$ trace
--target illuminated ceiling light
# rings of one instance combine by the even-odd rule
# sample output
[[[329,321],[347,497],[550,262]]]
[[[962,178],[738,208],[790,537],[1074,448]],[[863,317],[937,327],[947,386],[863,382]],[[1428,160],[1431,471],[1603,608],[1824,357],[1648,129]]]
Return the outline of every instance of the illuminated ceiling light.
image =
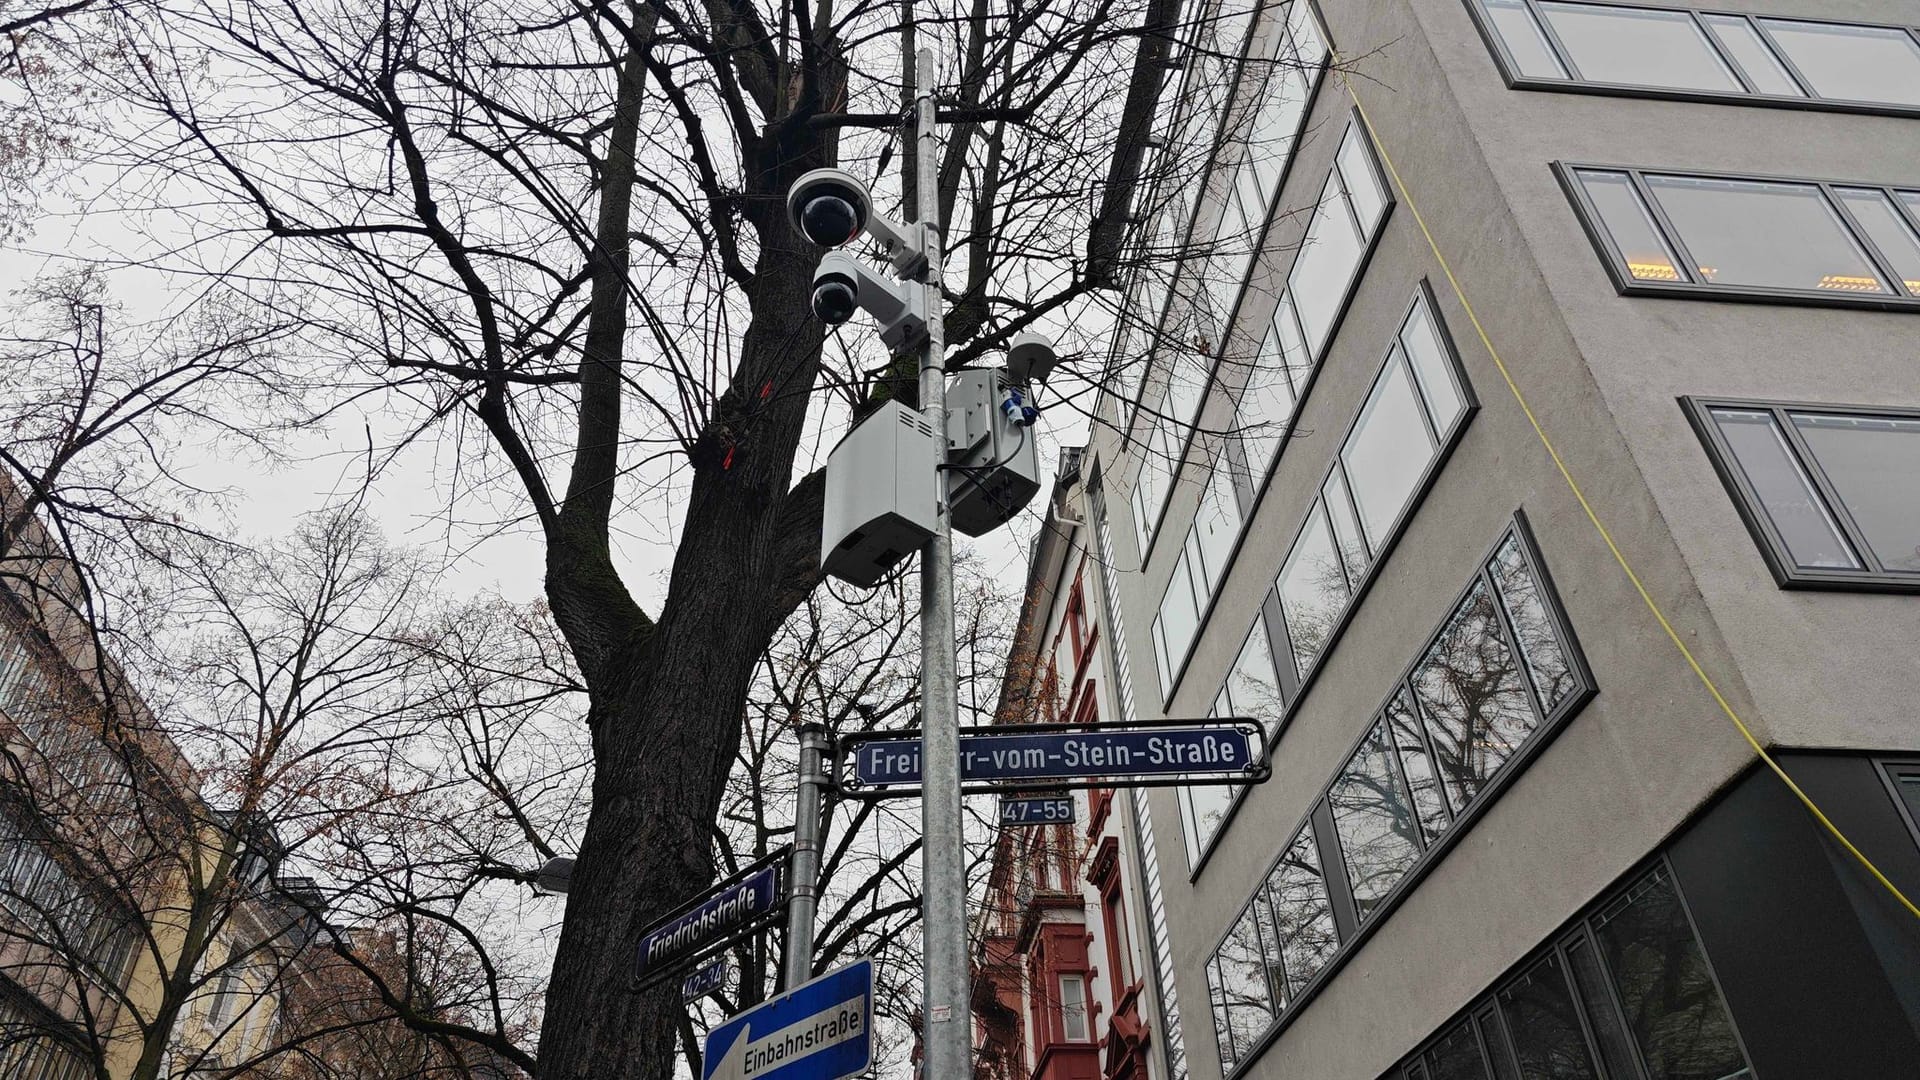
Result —
[[[1853,275],[1825,275],[1817,286],[1822,289],[1841,291],[1872,292],[1885,292],[1884,288],[1877,278]]]

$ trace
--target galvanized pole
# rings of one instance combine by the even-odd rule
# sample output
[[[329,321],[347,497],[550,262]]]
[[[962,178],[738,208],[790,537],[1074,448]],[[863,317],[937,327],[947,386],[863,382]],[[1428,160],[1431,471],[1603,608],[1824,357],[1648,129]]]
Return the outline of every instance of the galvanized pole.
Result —
[[[936,475],[937,510],[934,534],[923,551],[921,569],[922,695],[923,717],[922,774],[923,839],[922,843],[923,937],[925,964],[923,1015],[924,1076],[929,1080],[972,1080],[971,1026],[958,735],[958,715],[950,511],[943,473]],[[916,175],[917,217],[926,252],[927,342],[921,359],[919,387],[921,410],[943,445],[946,429],[942,279],[943,241],[940,232],[935,88],[937,76],[933,51],[922,48],[916,56]]]
[[[793,845],[789,868],[788,922],[782,986],[790,990],[811,979],[820,861],[821,790],[827,779],[822,759],[828,743],[827,728],[818,724],[803,724],[799,729],[800,754]]]

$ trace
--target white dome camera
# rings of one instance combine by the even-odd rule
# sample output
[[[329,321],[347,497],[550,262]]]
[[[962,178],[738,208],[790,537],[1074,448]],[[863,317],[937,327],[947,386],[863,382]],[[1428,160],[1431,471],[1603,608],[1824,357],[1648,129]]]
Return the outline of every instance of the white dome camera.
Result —
[[[850,321],[856,310],[864,310],[875,319],[882,340],[896,353],[917,347],[926,339],[926,311],[922,285],[892,283],[844,251],[830,251],[822,257],[814,273],[811,306],[814,315],[828,325],[840,325]]]
[[[826,248],[839,248],[851,242],[865,230],[872,212],[871,198],[865,185],[850,173],[836,168],[819,168],[802,175],[790,188],[787,200],[788,217],[793,227],[812,243]]]
[[[926,246],[920,226],[903,226],[875,210],[867,186],[849,172],[836,168],[819,168],[803,174],[790,186],[786,206],[789,220],[795,230],[813,244],[832,249],[842,248],[867,232],[880,244],[897,275],[915,277],[927,267]]]

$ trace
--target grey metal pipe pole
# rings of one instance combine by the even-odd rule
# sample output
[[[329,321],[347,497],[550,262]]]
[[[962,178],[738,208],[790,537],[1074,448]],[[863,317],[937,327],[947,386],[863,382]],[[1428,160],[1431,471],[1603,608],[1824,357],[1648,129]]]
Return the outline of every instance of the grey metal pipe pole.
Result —
[[[923,551],[921,569],[922,694],[923,932],[925,974],[922,1032],[926,1080],[972,1080],[970,1000],[960,778],[951,523],[943,473],[936,478],[937,512],[934,535]],[[942,280],[943,242],[940,232],[935,88],[937,76],[933,51],[924,48],[916,55],[916,174],[917,216],[926,247],[927,343],[921,358],[919,388],[922,412],[943,444],[946,430]]]
[[[800,754],[793,845],[789,868],[788,920],[783,984],[789,991],[811,978],[820,863],[821,788],[827,780],[822,760],[827,743],[827,728],[817,724],[803,724],[799,729]]]

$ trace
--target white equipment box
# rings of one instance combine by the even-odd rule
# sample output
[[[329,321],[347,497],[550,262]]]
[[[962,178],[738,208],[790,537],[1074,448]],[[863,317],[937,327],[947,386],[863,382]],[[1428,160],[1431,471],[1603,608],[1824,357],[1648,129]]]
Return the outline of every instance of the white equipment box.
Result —
[[[851,584],[872,588],[898,560],[924,546],[933,535],[936,519],[935,486],[942,442],[922,414],[890,400],[854,428],[830,453],[827,465],[821,556],[822,570]]]

